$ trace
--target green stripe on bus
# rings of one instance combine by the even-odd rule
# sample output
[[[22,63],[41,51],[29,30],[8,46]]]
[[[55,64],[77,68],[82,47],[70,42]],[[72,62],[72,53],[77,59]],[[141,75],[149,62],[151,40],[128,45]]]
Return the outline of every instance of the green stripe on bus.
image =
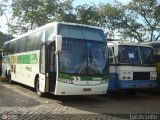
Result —
[[[74,80],[74,77],[68,74],[64,73],[59,73],[59,77],[62,78],[67,79]]]
[[[19,64],[23,64],[23,55],[18,55],[17,58],[17,63]]]
[[[99,77],[90,77],[80,76],[80,80],[83,81],[89,80],[90,81],[95,81],[108,80],[108,77],[107,76]]]
[[[17,56],[17,64],[37,64],[38,62],[38,58],[37,53],[32,53],[32,54],[18,55]]]
[[[37,53],[34,53],[30,55],[30,64],[37,64],[38,62],[38,58]]]
[[[98,81],[105,80],[109,80],[108,77],[109,76],[98,77],[94,77],[80,76],[75,76],[64,73],[61,73],[60,71],[59,76],[61,78],[67,79],[74,80],[74,77],[79,77],[81,81]]]
[[[30,55],[28,54],[24,55],[23,56],[23,63],[26,64],[30,64]]]

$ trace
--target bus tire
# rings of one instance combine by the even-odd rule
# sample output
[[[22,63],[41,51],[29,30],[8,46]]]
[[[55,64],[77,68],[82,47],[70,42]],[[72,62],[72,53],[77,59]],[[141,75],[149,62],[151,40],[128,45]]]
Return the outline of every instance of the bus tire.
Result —
[[[43,95],[43,94],[39,89],[39,78],[37,77],[35,84],[35,88],[36,92],[38,95],[38,96],[42,97]]]
[[[7,76],[8,83],[12,84],[11,75],[10,71],[9,69]]]

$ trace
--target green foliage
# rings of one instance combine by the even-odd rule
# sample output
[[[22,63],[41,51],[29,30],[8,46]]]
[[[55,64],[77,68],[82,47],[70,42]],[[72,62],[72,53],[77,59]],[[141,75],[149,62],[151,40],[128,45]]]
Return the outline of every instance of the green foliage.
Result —
[[[93,5],[89,5],[85,4],[86,5],[80,5],[76,7],[77,21],[78,23],[92,25],[96,25],[94,26],[99,25],[99,16],[100,18],[99,14],[98,9],[93,3]]]
[[[157,1],[158,0],[133,0],[133,2],[130,2],[127,7],[129,11],[130,14],[128,15],[137,16],[136,20],[135,18],[134,20],[135,24],[132,24],[136,26],[136,25],[141,29],[137,29],[140,31],[136,31],[142,34],[140,39],[138,39],[142,41],[144,40],[153,41],[157,41],[159,39],[160,35],[159,30],[160,30],[159,26],[160,28],[160,6]],[[139,20],[140,19],[142,20]]]
[[[12,33],[16,34],[17,33],[22,33],[26,32],[35,28],[43,25],[49,22],[57,20],[60,21],[73,21],[75,20],[75,16],[72,12],[72,1],[68,1],[62,2],[58,0],[20,0],[15,0],[17,1],[13,1],[12,6],[13,13],[12,22],[10,25],[10,29]]]
[[[13,14],[9,25],[11,33],[16,34],[20,34],[41,26],[47,23],[54,21],[59,21],[72,22],[91,25],[103,27],[106,32],[107,37],[109,38],[113,37],[115,33],[119,33],[124,36],[131,37],[140,41],[148,40],[149,41],[156,41],[160,39],[160,32],[159,34],[160,26],[160,4],[155,0],[133,0],[129,3],[127,5],[123,5],[119,2],[115,1],[114,4],[104,4],[100,3],[99,5],[89,4],[79,5],[75,7],[73,5],[73,0],[12,0],[12,6]]]
[[[54,20],[57,21],[72,22],[76,22],[76,16],[74,12],[74,8],[72,2],[73,4],[73,0],[65,0],[64,2],[60,2],[58,7],[57,8],[58,10],[56,14],[55,15],[55,19],[51,20],[54,21]]]
[[[8,41],[9,40],[13,39],[13,36],[4,34],[5,33],[0,32],[0,49],[4,48],[3,47],[4,42]]]
[[[44,24],[45,24],[48,19],[46,12],[51,10],[50,9],[50,5],[47,4],[49,3],[44,3],[47,1],[33,0],[15,0],[17,1],[12,1],[12,6],[13,14],[11,20],[12,22],[10,24],[10,29],[13,34],[19,33],[23,33],[33,29]],[[47,11],[46,10],[47,6],[48,7]]]
[[[2,0],[1,2],[0,0],[0,16],[2,16],[6,6],[5,4],[6,0]]]
[[[159,31],[160,21],[160,6],[157,2],[157,0],[134,0],[129,3],[130,4],[124,5],[123,5],[120,3],[116,2],[115,5],[108,4],[99,6],[101,8],[100,12],[102,15],[104,19],[102,23],[103,23],[104,28],[108,28],[106,29],[111,31],[109,32],[107,34],[116,32],[120,33],[125,36],[131,37],[138,40],[139,41],[145,41],[143,40],[151,41],[155,41],[159,40],[160,34],[158,31]]]

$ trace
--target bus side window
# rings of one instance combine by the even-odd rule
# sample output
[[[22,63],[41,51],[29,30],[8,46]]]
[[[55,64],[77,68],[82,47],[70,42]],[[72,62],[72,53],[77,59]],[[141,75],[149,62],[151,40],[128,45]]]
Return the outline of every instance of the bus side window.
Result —
[[[157,47],[159,46],[154,46],[153,51],[153,61],[156,62],[160,60],[160,48]]]
[[[113,50],[110,46],[108,50],[109,50],[109,63],[113,63],[114,61],[114,55],[112,50]]]
[[[45,45],[43,45],[42,47],[41,45],[41,49],[40,52],[41,50],[40,55],[40,72],[44,74],[45,74]]]

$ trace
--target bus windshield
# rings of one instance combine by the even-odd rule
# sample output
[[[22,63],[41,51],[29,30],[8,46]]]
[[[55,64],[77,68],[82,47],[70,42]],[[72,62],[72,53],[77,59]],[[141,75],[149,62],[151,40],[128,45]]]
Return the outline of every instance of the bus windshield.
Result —
[[[62,50],[60,54],[60,72],[69,73],[77,75],[99,75],[106,74],[106,60],[105,43],[103,42],[96,42],[78,39],[68,38],[63,38],[62,46]]]
[[[140,64],[141,62],[140,63],[140,58],[138,48],[138,46],[133,46],[123,45],[119,45],[118,49],[119,47],[118,53],[119,51],[118,55],[118,59],[119,63],[135,63]]]
[[[98,29],[91,28],[80,26],[76,26],[66,25],[60,24],[58,28],[59,34],[63,36],[64,37],[71,38],[84,39],[88,40],[101,41],[105,41],[105,39],[104,32],[102,30]]]
[[[119,45],[119,46],[119,52],[118,59],[119,63],[124,63],[139,64],[151,64],[152,60],[152,48],[148,47],[139,46],[139,49],[138,46],[121,45]]]
[[[153,52],[152,48],[148,47],[142,47],[141,45],[140,50],[140,52],[143,65],[144,64],[151,64],[152,62],[152,50]]]

